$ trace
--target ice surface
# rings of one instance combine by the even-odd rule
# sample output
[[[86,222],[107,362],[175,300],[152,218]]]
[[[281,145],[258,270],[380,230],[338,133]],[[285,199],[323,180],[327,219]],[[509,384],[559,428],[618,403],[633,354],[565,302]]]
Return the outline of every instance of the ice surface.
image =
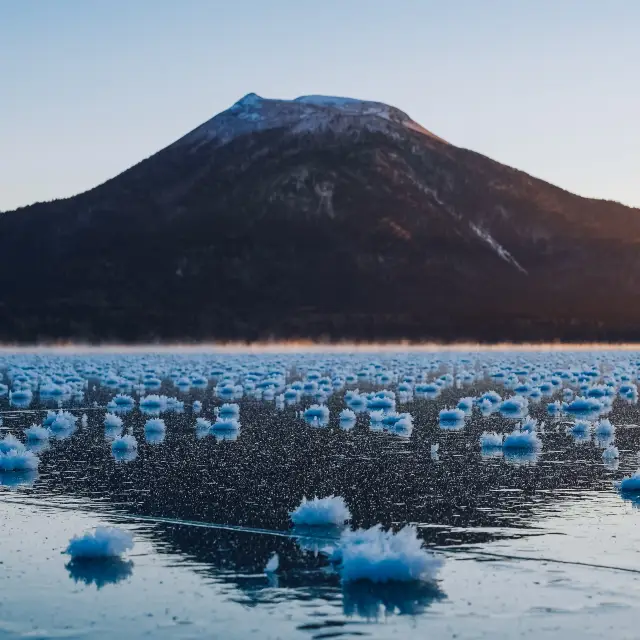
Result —
[[[215,352],[113,353],[61,355],[0,354],[0,376],[14,390],[25,384],[34,390],[28,411],[17,411],[7,396],[0,397],[0,438],[14,433],[20,451],[40,452],[39,473],[10,461],[0,473],[0,550],[4,621],[19,636],[33,632],[25,624],[78,635],[104,614],[123,637],[139,637],[145,613],[168,623],[166,637],[184,622],[193,635],[198,620],[204,620],[224,638],[223,619],[232,636],[249,617],[267,638],[333,632],[338,625],[376,637],[450,634],[510,637],[517,619],[521,637],[539,637],[550,623],[565,637],[584,637],[604,619],[617,630],[639,611],[633,595],[633,568],[635,519],[640,508],[640,481],[634,478],[640,408],[623,390],[638,380],[640,354],[630,350],[530,351],[386,350],[242,352],[231,349]],[[306,536],[290,526],[289,512],[303,496],[331,496],[343,496],[355,530],[381,523],[384,533],[414,523],[421,550],[448,557],[434,581],[401,580],[420,565],[409,544],[391,562],[385,541],[365,540],[374,550],[351,549],[357,561],[343,577],[343,554],[332,516]],[[67,562],[59,557],[72,535],[89,527],[123,523],[136,533],[135,568],[123,560],[122,571],[101,570],[113,564]],[[152,388],[157,393],[166,430],[141,437],[150,411],[136,403],[119,419],[140,438],[137,450],[114,450],[101,422],[119,394],[145,398]],[[478,447],[481,436],[509,434],[520,421],[517,438],[536,438],[544,448]],[[547,405],[576,397],[598,401],[597,415],[548,414]],[[468,406],[469,397],[480,411],[468,411],[461,431],[440,429],[439,412],[446,407]],[[211,424],[225,402],[237,404],[243,430],[216,431]],[[330,419],[326,429],[310,429],[299,416],[313,404],[325,405]],[[341,429],[340,415],[356,415],[377,399],[392,406],[372,410],[376,423],[363,414],[353,429]],[[29,440],[29,427],[44,422],[43,429],[60,420],[50,442]],[[567,427],[587,420],[597,437],[590,445]],[[512,414],[497,411],[501,401],[519,391],[523,400]],[[73,389],[71,395],[40,397],[41,387]],[[157,590],[170,605],[167,617],[155,607]],[[20,523],[30,509],[40,512],[37,526]],[[410,438],[398,437],[397,427],[405,421],[413,427]],[[264,572],[275,552],[281,562],[277,572]],[[189,589],[177,585],[179,572],[192,576]],[[82,429],[73,430],[82,414],[91,416]],[[50,623],[59,608],[66,610],[56,627]],[[488,563],[484,553],[509,556]],[[580,616],[564,616],[562,610],[581,611]],[[100,608],[89,602],[91,595],[100,597]],[[200,401],[200,416],[191,409]]]

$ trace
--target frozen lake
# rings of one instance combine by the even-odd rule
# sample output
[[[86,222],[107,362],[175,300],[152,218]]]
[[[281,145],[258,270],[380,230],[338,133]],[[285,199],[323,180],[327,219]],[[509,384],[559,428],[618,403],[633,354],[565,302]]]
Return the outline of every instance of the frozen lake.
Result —
[[[478,352],[243,353],[39,355],[0,355],[1,380],[15,394],[0,396],[1,430],[26,443],[25,428],[45,422],[48,412],[62,407],[78,419],[75,428],[54,428],[48,440],[26,445],[40,457],[38,471],[0,471],[0,638],[184,638],[485,637],[635,637],[639,598],[638,496],[618,491],[613,484],[638,469],[640,413],[633,390],[640,365],[640,354],[628,351]],[[350,528],[415,526],[424,546],[445,561],[437,579],[412,582],[347,582],[323,550],[337,535],[326,530],[293,528],[289,515],[305,497],[343,496],[351,512]],[[62,554],[71,538],[101,525],[121,527],[134,535],[135,548],[118,559],[83,563]],[[375,408],[355,406],[356,424],[340,422],[339,415],[356,389],[366,404],[381,390],[393,392],[396,412],[410,414],[411,429],[397,429],[370,417]],[[482,432],[508,434],[526,417],[536,419],[539,449],[480,449]],[[107,406],[118,393],[133,398],[131,409],[116,412],[139,443],[135,453],[114,455],[111,442],[123,429],[104,429]],[[239,404],[239,430],[216,431],[195,427],[198,416],[215,423],[217,410],[225,402]],[[177,398],[156,410],[167,426],[162,434],[144,431],[150,413],[141,411],[139,400],[152,394]],[[525,398],[517,418],[479,401],[491,389],[503,398]],[[475,399],[460,425],[440,425],[440,410],[455,407],[462,398]],[[328,424],[304,420],[299,414],[314,403],[328,407]],[[570,403],[580,395],[600,405],[587,415],[570,413]],[[595,427],[604,418],[616,428],[610,437],[596,436]],[[280,557],[279,571],[267,575],[264,568],[274,552]],[[603,450],[615,444],[619,458],[603,461]],[[279,396],[300,386],[299,396],[285,402]],[[21,401],[19,392],[28,389],[33,397]]]

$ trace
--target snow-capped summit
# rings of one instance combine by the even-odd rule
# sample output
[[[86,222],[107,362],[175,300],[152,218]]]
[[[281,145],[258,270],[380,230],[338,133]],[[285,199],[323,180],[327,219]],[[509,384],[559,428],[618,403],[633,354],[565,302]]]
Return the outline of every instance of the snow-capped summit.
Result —
[[[361,130],[378,131],[397,136],[404,129],[419,133],[441,142],[445,142],[414,121],[405,113],[396,108],[383,103],[358,99],[316,95],[302,96],[292,100],[264,98],[254,93],[249,93],[224,111],[183,137],[179,142],[197,145],[208,142],[224,144],[240,136],[262,130],[285,128],[292,134],[310,131],[330,130],[337,133]]]
[[[235,103],[230,109],[239,111],[246,108],[259,105],[263,100],[263,98],[254,93],[249,93]]]

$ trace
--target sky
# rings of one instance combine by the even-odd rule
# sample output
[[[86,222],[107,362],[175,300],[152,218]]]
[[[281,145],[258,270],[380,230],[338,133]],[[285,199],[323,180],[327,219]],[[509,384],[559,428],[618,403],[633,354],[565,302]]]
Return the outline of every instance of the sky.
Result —
[[[250,92],[273,98],[292,98],[310,93],[372,99],[394,105],[439,136],[584,196],[612,199],[640,208],[640,1],[625,0],[235,0],[0,0],[0,210],[75,194],[105,181],[169,144]]]

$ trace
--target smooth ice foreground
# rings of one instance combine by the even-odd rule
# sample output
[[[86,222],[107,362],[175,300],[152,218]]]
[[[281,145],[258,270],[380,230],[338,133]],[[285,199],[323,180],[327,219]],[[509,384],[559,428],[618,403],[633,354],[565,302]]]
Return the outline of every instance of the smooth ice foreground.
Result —
[[[134,547],[133,537],[129,532],[115,527],[98,527],[92,532],[88,532],[80,537],[75,537],[71,539],[64,553],[69,555],[74,559],[101,559],[118,557]]]
[[[191,636],[292,638],[366,634],[374,638],[475,636],[541,638],[552,625],[560,638],[633,636],[640,607],[634,595],[635,537],[640,509],[640,481],[637,474],[640,414],[637,401],[640,354],[632,351],[467,352],[425,351],[240,353],[228,352],[53,355],[0,354],[0,381],[13,395],[0,396],[0,447],[11,460],[0,471],[0,588],[3,594],[2,624],[24,638],[46,628],[48,636],[173,638]],[[118,537],[101,542],[95,528],[124,524],[137,540],[134,559],[102,554]],[[92,560],[60,557],[72,537]],[[38,469],[19,463],[20,455],[39,460]]]

